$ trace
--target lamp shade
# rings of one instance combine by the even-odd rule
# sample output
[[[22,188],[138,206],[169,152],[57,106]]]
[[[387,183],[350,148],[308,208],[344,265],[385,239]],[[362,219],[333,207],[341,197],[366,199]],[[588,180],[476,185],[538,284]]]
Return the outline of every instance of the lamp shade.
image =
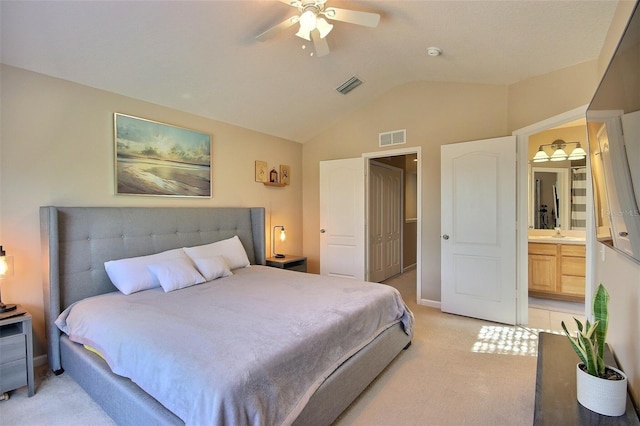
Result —
[[[13,256],[7,256],[1,245],[0,247],[0,278],[4,278],[13,275]],[[17,305],[13,304],[9,305],[2,302],[0,294],[0,313],[16,310]]]
[[[0,245],[0,278],[8,277],[13,275],[13,256],[7,256],[5,251],[3,249]]]
[[[277,225],[273,227],[272,240],[272,249],[273,257],[276,258],[283,258],[286,256],[283,254],[281,254],[277,252],[276,247],[276,229],[280,228],[279,238],[282,243],[286,240],[286,234],[285,227],[281,225]]]
[[[570,160],[578,160],[582,159],[586,157],[586,153],[584,149],[581,146],[578,142],[576,148],[572,151],[568,158]]]
[[[300,26],[299,30],[295,35],[306,40],[311,41],[310,35],[311,31],[315,29],[317,25],[317,18],[315,13],[311,10],[307,10],[300,16],[299,21]],[[331,29],[326,32],[328,33]]]
[[[318,18],[316,23],[316,27],[318,30],[320,34],[320,38],[325,38],[330,32],[333,28],[333,25],[328,23],[324,18]]]
[[[550,161],[562,161],[566,160],[568,156],[566,152],[560,147],[554,151],[550,158]]]
[[[538,151],[536,153],[532,160],[532,162],[544,162],[549,161],[549,155],[544,151],[542,146],[540,146]]]

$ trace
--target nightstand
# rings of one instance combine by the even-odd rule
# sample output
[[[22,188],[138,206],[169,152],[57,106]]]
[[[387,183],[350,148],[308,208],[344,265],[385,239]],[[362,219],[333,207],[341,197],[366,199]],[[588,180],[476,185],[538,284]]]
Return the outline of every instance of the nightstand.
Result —
[[[34,383],[33,356],[32,329],[32,316],[18,305],[16,310],[1,314],[6,318],[0,319],[0,394],[28,385],[28,397],[33,396],[35,392]],[[14,316],[5,317],[13,313]],[[23,312],[20,316],[16,314]]]
[[[302,272],[307,272],[307,257],[300,256],[294,255],[285,255],[285,258],[279,258],[271,257],[266,259],[266,265],[271,267]]]

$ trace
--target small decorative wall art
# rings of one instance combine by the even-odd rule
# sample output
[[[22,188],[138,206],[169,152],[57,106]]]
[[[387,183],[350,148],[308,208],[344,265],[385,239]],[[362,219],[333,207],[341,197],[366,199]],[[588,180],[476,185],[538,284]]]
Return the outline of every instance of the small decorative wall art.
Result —
[[[268,182],[267,163],[263,161],[255,161],[255,181],[258,182]]]
[[[150,195],[192,197],[211,197],[211,138],[208,134],[136,117],[114,113],[115,162],[116,195]]]
[[[280,183],[287,185],[289,185],[290,181],[290,166],[286,165],[280,165]]]
[[[269,182],[272,183],[279,183],[278,177],[278,173],[274,166],[274,168],[269,172]]]

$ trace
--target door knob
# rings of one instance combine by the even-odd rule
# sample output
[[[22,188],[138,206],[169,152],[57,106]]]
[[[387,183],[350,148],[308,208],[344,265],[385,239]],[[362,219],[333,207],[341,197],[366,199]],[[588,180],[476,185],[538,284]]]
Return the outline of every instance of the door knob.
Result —
[[[619,232],[619,236],[624,237],[628,237],[628,232],[624,231],[620,231],[622,232]]]
[[[448,240],[449,239],[449,235],[445,234],[441,237],[445,240]]]
[[[324,233],[327,231],[324,229],[320,229],[320,233]]]

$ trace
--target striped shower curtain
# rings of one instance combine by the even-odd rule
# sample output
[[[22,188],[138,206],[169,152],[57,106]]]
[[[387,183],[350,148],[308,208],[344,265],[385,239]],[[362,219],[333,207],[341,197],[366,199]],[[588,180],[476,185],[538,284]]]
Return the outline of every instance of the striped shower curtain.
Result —
[[[581,167],[579,168],[573,168],[571,176],[572,177],[571,186],[571,229],[575,229],[579,230],[586,229],[586,167]]]

